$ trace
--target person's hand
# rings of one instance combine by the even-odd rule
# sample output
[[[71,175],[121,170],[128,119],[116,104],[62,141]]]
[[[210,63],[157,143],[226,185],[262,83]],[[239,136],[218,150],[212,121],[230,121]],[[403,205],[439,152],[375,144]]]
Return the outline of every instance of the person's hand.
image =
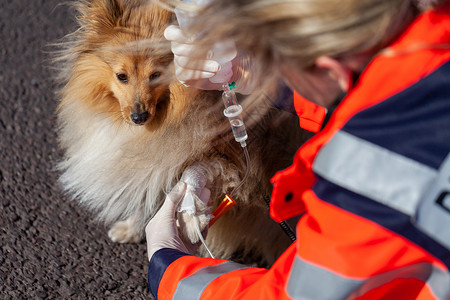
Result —
[[[176,77],[182,83],[187,86],[192,86],[200,89],[209,90],[222,90],[222,84],[231,80],[234,81],[237,79],[233,75],[233,65],[238,58],[236,48],[233,41],[229,40],[216,43],[209,51],[202,51],[196,44],[195,40],[192,36],[188,36],[179,26],[171,25],[165,29],[164,34],[165,38],[171,42],[171,49],[174,55],[174,61]]]
[[[177,249],[185,253],[192,254],[198,249],[199,244],[191,244],[188,242],[185,244],[179,235],[176,218],[176,210],[186,191],[186,184],[180,181],[166,197],[162,206],[158,212],[147,225],[145,229],[146,234],[148,258],[150,260],[153,254],[160,249],[165,248]],[[208,195],[209,190],[205,188],[202,192],[202,198],[204,194]]]

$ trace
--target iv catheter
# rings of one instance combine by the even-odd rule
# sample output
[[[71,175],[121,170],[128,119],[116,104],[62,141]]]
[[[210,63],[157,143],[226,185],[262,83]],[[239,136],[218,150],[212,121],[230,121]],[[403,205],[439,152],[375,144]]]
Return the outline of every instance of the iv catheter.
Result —
[[[225,107],[224,114],[228,119],[230,123],[235,140],[240,143],[241,147],[243,148],[246,160],[246,168],[245,175],[236,187],[231,191],[230,196],[226,195],[222,202],[213,213],[213,219],[210,220],[209,226],[213,225],[217,219],[236,203],[231,197],[243,184],[248,177],[250,166],[250,161],[246,143],[248,136],[241,114],[243,110],[242,106],[237,101],[236,94],[232,89],[236,87],[235,82],[229,83],[224,81],[228,80],[222,77],[231,71],[231,61],[236,55],[236,51],[228,53],[228,57],[223,57],[224,61],[216,60],[222,67],[220,71],[216,75],[209,79],[212,83],[223,83],[222,87],[223,89],[222,99]],[[191,12],[187,12],[179,7],[175,8],[175,12],[180,28],[189,26],[191,19],[196,15]],[[203,239],[197,220],[196,221],[196,230],[200,240],[212,258],[214,257]],[[207,4],[208,0],[184,0],[184,2],[201,6]],[[227,43],[223,43],[220,46],[226,47]],[[232,44],[234,50],[235,50],[233,42]]]

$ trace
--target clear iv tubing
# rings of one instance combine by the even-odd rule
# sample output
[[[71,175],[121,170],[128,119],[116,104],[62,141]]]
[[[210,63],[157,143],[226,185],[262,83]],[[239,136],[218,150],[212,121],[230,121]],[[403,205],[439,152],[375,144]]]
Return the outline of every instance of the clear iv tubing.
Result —
[[[246,160],[246,170],[244,176],[238,185],[234,188],[230,194],[230,196],[234,196],[235,192],[240,188],[248,177],[249,173],[250,165],[250,160],[248,150],[246,146],[246,141],[248,137],[243,120],[241,114],[243,110],[240,104],[238,104],[237,99],[235,94],[232,90],[235,86],[234,82],[230,84],[223,84],[223,90],[222,99],[225,107],[224,114],[229,120],[235,140],[240,143],[242,148],[243,148]]]
[[[230,196],[234,196],[235,192],[241,187],[248,177],[250,168],[250,160],[248,151],[247,147],[245,147],[243,148],[246,160],[246,169],[245,174],[240,183],[234,188],[230,194]]]
[[[200,230],[199,223],[197,218],[193,218],[195,221],[195,228],[198,236],[200,240],[209,254],[211,258],[215,258],[211,251],[206,244],[205,240],[204,239]]]

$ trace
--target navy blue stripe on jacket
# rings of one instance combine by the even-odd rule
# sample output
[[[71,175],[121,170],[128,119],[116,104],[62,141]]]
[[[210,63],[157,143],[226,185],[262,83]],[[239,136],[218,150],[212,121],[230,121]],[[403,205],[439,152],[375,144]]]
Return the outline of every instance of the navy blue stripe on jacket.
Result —
[[[406,89],[394,95],[388,99],[372,107],[358,113],[344,126],[342,130],[392,151],[437,169],[445,158],[450,148],[450,62],[447,62],[432,73]]]
[[[436,170],[440,167],[450,150],[450,62],[447,62],[430,74],[404,90],[394,95],[382,102],[358,113],[349,120],[341,130],[351,135],[359,138]],[[313,190],[317,196],[322,200],[372,221],[406,238],[424,249],[445,263],[450,269],[450,251],[412,224],[411,217],[402,213],[402,212],[337,185],[318,175]]]
[[[164,248],[155,252],[152,257],[149,263],[148,276],[148,281],[149,289],[153,296],[157,298],[159,284],[168,266],[177,259],[189,255],[178,250],[166,248]]]

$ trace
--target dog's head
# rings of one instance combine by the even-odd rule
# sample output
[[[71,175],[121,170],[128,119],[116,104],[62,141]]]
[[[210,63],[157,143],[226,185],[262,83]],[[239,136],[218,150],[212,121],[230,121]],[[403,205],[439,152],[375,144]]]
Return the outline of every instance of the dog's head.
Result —
[[[167,72],[167,66],[170,61],[165,57],[160,57],[152,55],[149,51],[143,50],[138,52],[146,52],[133,54],[129,53],[134,51],[124,49],[121,53],[113,50],[108,55],[108,64],[112,71],[110,85],[110,89],[113,96],[118,101],[123,119],[130,124],[139,125],[147,124],[153,121],[157,122],[165,116],[170,99],[170,93],[165,72]]]
[[[163,32],[172,19],[171,13],[146,0],[94,0],[90,1],[81,1],[78,5],[80,29],[76,33],[79,37],[72,74],[68,86],[74,85],[86,92],[77,91],[78,94],[83,94],[83,100],[96,108],[122,119],[126,122],[133,125],[145,125],[150,128],[157,126],[164,120],[170,105],[170,92],[169,87],[173,78],[169,66],[173,59],[172,55],[163,36]]]

